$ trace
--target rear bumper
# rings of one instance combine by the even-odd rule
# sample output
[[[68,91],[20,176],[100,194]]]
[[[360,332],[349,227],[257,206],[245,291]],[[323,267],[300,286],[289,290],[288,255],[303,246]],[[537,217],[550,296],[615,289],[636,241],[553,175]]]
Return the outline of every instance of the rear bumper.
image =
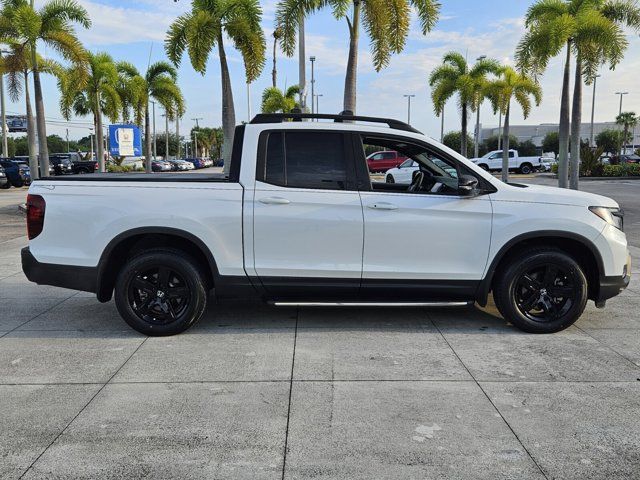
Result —
[[[97,290],[97,267],[88,267],[41,263],[31,254],[29,247],[24,247],[21,252],[22,267],[25,274],[29,281],[43,285],[48,285],[71,289],[95,293]]]

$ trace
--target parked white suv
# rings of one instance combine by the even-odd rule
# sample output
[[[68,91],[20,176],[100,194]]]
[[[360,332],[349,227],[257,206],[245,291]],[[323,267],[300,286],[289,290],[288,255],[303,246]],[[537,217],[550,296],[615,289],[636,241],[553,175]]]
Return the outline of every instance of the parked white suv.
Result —
[[[581,314],[589,298],[599,306],[629,285],[630,263],[621,210],[615,200],[587,193],[539,186],[504,184],[460,155],[399,121],[338,115],[274,114],[256,116],[252,122],[236,129],[229,175],[139,173],[43,178],[31,184],[28,199],[29,246],[22,251],[23,270],[33,282],[95,292],[99,301],[114,299],[121,315],[135,330],[152,335],[170,335],[186,330],[204,314],[210,289],[219,299],[256,297],[275,304],[407,305],[485,304],[491,291],[502,316],[527,332],[554,332],[570,326]],[[371,182],[365,159],[365,148],[389,149],[402,153],[420,165],[406,182]],[[303,122],[307,117],[331,122]]]

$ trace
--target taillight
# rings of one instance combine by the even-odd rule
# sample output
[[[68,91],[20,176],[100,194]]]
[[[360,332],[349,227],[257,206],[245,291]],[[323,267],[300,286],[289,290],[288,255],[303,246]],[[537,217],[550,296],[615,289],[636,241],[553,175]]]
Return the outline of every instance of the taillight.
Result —
[[[44,223],[46,202],[42,196],[28,194],[26,203],[27,209],[27,229],[28,239],[31,240],[37,237],[42,232]]]

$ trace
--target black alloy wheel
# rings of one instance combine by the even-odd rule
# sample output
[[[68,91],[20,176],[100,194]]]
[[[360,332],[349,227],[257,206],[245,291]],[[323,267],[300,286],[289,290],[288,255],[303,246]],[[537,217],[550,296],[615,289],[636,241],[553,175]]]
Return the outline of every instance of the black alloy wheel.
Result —
[[[517,281],[515,288],[515,298],[517,306],[521,313],[530,320],[537,322],[552,322],[568,312],[575,303],[576,299],[576,272],[568,271],[554,264],[546,263],[523,273]]]
[[[580,317],[586,305],[588,294],[588,285],[586,276],[580,264],[568,254],[554,247],[540,247],[513,254],[505,265],[497,272],[493,286],[493,294],[496,305],[503,317],[525,332],[536,333],[553,333],[569,327]]]
[[[131,327],[143,334],[158,336],[173,335],[186,330],[202,317],[206,308],[208,288],[203,268],[197,261],[183,251],[167,248],[150,250],[131,257],[121,270],[115,284],[115,302],[121,316]]]

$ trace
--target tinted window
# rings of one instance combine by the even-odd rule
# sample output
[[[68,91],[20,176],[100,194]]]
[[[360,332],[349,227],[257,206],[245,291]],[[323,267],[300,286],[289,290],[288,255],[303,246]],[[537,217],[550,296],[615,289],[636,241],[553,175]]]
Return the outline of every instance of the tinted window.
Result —
[[[264,178],[266,182],[284,186],[298,188],[345,189],[347,176],[343,134],[339,133],[321,132],[291,132],[281,133],[270,133],[266,147],[266,161]]]
[[[393,152],[389,152],[382,154],[384,159],[394,159],[396,158],[396,154]]]
[[[265,171],[265,182],[280,185],[285,185],[284,166],[284,156],[283,133],[273,133],[269,135],[267,142],[267,159]]]

